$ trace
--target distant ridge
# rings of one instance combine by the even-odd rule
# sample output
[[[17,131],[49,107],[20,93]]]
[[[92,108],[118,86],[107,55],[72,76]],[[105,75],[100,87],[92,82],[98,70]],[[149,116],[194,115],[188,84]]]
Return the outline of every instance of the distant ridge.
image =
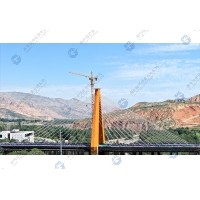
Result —
[[[11,118],[16,119],[20,118],[27,119],[43,119],[47,120],[58,119],[79,119],[84,118],[91,117],[91,106],[89,103],[80,101],[80,100],[74,98],[67,100],[60,98],[54,98],[44,97],[39,95],[35,95],[27,93],[15,92],[0,92],[0,118]],[[109,112],[119,109],[115,105],[106,100],[103,106],[105,112]]]

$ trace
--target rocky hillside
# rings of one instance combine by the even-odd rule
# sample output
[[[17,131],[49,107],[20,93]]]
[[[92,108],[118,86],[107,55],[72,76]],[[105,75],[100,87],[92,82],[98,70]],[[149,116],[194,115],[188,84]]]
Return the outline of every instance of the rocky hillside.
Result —
[[[149,121],[144,118],[141,117],[135,113],[129,110],[123,110],[125,111],[120,111],[109,113],[103,115],[104,120],[104,124],[105,128],[109,129],[113,129],[113,128],[117,130],[117,132],[121,132],[122,129],[126,130],[125,129],[134,131],[137,133],[143,130],[155,129],[155,125]],[[86,129],[91,127],[92,120],[84,119],[73,123],[73,128],[79,128]]]
[[[136,104],[132,107],[128,109],[123,110],[114,112],[104,115],[105,128],[110,128],[114,127],[120,129],[129,129],[134,130],[137,132],[142,130],[159,129],[183,127],[191,127],[200,126],[200,95],[192,97],[185,101],[180,102],[172,100],[161,102],[154,102],[150,103],[146,102],[141,102]],[[88,128],[91,126],[91,122],[87,122],[83,120],[75,124],[74,123],[74,127],[79,127]]]
[[[188,100],[183,102],[170,101],[166,101],[161,103],[145,103],[138,105],[133,106],[131,109],[134,112],[162,128],[166,127],[192,127],[200,125],[200,102],[196,101],[196,97],[193,97]]]
[[[200,95],[196,95],[196,96],[190,98],[189,101],[193,103],[200,103]]]
[[[140,102],[128,109],[120,110],[106,99],[102,98],[104,114],[104,122],[106,128],[126,129],[137,130],[135,131],[154,129],[162,129],[172,127],[176,128],[179,127],[191,127],[200,126],[200,94],[183,101],[168,100],[163,102]],[[91,105],[88,103],[82,102],[76,99],[67,100],[56,98],[56,99],[23,93],[11,92],[9,93],[0,93],[0,118],[6,118],[17,119],[21,118],[26,119],[45,119],[49,120],[54,119],[83,119],[73,124],[74,128],[91,128],[91,120],[84,120],[83,118],[91,117]]]
[[[20,118],[27,119],[43,119],[47,120],[56,119],[67,119],[65,118],[72,119],[77,118],[77,119],[89,117],[91,116],[91,104],[74,99],[67,100],[59,98],[50,98],[26,93],[12,92],[0,92],[0,118],[5,118],[16,119]],[[104,102],[103,100],[103,108],[105,112],[111,112],[119,108],[112,104],[107,100]]]

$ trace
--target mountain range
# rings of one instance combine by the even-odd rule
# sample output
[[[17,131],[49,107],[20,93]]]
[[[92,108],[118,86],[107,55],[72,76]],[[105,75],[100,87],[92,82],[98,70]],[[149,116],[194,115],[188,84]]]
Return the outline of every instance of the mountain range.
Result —
[[[139,131],[145,130],[156,129],[162,129],[184,127],[193,127],[200,126],[200,94],[190,98],[186,100],[168,100],[161,102],[142,102],[138,103],[131,107],[127,109],[119,110],[105,114],[104,117],[104,123],[106,128],[110,128],[114,127],[117,129],[123,129]],[[74,124],[75,129],[77,127],[87,128],[91,127],[91,121],[85,120],[80,121]]]
[[[27,93],[15,92],[0,92],[0,118],[17,119],[40,119],[44,120],[63,119],[77,119],[91,117],[91,103],[84,102],[74,98],[69,100],[58,98],[51,98]],[[104,112],[111,112],[119,108],[113,104],[115,103],[109,101],[107,98],[103,98],[103,106]]]
[[[129,129],[136,129],[147,130],[156,127],[162,128],[177,127],[194,127],[200,125],[200,95],[197,95],[182,101],[172,100],[168,100],[161,102],[140,102],[127,109],[119,109],[118,106],[106,98],[102,98],[102,105],[104,112],[105,127],[110,127],[114,126]],[[81,128],[91,127],[91,120],[84,120],[91,117],[91,104],[79,100],[74,98],[69,100],[58,98],[50,98],[26,93],[12,92],[0,92],[0,118],[17,119],[43,119],[47,120],[60,119],[79,119],[79,121],[73,125],[76,127],[83,127]]]

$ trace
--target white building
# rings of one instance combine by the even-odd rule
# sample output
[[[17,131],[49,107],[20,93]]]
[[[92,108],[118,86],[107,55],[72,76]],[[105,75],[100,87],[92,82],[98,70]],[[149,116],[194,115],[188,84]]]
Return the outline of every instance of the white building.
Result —
[[[138,142],[140,140],[139,135],[134,135],[133,134],[132,139],[127,139],[123,138],[110,140],[105,143],[109,144],[115,144],[113,143],[122,144],[129,144]]]
[[[10,131],[4,131],[0,132],[0,139],[5,139],[9,138]]]
[[[16,140],[20,142],[24,141],[31,142],[33,143],[34,141],[34,131],[21,131],[17,129],[15,129],[11,131],[4,131],[0,132],[0,139],[7,139],[7,138],[11,140],[12,139]]]

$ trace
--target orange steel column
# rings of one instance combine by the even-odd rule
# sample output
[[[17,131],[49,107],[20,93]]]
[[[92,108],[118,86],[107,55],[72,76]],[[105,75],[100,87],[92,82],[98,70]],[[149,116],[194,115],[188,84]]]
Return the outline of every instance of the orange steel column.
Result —
[[[92,126],[91,143],[91,154],[94,155],[98,155],[98,148],[99,144],[103,144],[105,143],[105,139],[104,126],[102,118],[101,101],[100,93],[100,89],[95,89],[94,105],[93,112]]]
[[[99,114],[100,112],[99,117],[99,144],[104,144],[105,143],[105,139],[104,124],[102,114],[102,110],[101,99],[101,95],[99,98]],[[99,92],[100,94],[100,91]]]

